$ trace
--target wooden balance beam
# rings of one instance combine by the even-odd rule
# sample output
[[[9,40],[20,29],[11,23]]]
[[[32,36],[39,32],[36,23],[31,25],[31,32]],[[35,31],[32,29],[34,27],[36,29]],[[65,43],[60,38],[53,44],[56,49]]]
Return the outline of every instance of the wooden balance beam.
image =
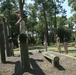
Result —
[[[48,59],[51,60],[52,65],[55,67],[58,65],[59,65],[59,57],[54,54],[49,53],[45,52],[43,52],[43,56]]]

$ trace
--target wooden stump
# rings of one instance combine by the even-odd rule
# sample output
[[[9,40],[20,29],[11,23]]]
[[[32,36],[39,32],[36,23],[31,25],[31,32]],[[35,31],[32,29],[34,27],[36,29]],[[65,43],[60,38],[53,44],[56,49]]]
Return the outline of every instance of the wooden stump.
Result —
[[[20,43],[20,47],[21,59],[21,66],[23,71],[29,71],[30,69],[29,57],[28,50],[27,40],[27,36],[25,34],[21,34],[19,37]]]

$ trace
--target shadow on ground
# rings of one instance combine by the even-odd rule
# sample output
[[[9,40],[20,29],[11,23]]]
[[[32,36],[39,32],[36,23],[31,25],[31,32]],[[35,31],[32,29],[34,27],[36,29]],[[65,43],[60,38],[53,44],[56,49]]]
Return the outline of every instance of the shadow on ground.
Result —
[[[45,74],[42,70],[38,65],[36,62],[36,61],[39,62],[43,62],[43,60],[35,59],[37,60],[30,58],[30,64],[32,67],[28,72],[29,74],[36,75],[45,75]],[[20,64],[20,61],[13,62],[9,61],[7,61],[6,64],[15,64],[15,66],[14,73],[11,75],[23,75],[23,74],[27,72],[25,71],[26,72],[22,72]]]
[[[39,67],[37,63],[40,62],[45,62],[43,60],[30,58],[30,63],[31,67],[29,71],[27,71],[22,72],[21,67],[20,63],[21,65],[20,61],[13,62],[9,61],[6,62],[6,64],[15,64],[15,66],[14,73],[11,75],[25,75],[26,73],[27,72],[29,73],[27,74],[36,75],[45,75],[45,74],[41,68]],[[64,67],[59,64],[59,65],[56,66],[57,69],[61,71],[64,70],[65,70]],[[47,60],[50,62],[51,64],[51,60]]]
[[[66,69],[59,63],[55,65],[56,68],[61,71]],[[52,60],[47,58],[46,59],[52,64]]]
[[[18,62],[15,62],[15,67],[14,74],[12,75],[22,75],[20,63],[20,61],[16,61]]]
[[[11,75],[22,75],[20,63],[20,61],[13,62],[9,61],[7,61],[6,64],[15,64],[15,69],[13,74]]]
[[[43,62],[43,60],[35,59],[37,60],[30,58],[30,63],[32,67],[29,71],[30,74],[35,75],[45,75],[45,74],[42,70],[38,65],[36,62],[36,61],[39,62]],[[24,73],[26,73],[25,71]]]
[[[61,71],[66,69],[61,65],[60,64],[56,66],[57,69]]]

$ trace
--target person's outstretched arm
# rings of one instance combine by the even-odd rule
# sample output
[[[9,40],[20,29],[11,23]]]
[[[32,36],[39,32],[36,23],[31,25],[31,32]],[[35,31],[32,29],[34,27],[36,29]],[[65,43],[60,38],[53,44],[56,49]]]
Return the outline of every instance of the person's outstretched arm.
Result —
[[[22,19],[21,16],[18,21],[17,20],[16,25],[18,25]]]

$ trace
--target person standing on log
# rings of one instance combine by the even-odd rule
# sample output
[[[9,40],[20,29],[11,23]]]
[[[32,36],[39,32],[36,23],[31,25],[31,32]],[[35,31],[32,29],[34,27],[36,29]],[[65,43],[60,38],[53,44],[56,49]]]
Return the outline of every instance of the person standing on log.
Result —
[[[57,48],[59,52],[60,54],[61,52],[60,41],[60,37],[56,34],[56,38]]]
[[[20,25],[20,34],[25,34],[25,22],[21,17],[19,13],[19,11],[15,11],[15,15],[19,18],[17,22],[14,24],[19,25]]]
[[[16,21],[16,25],[19,25],[20,27],[20,33],[19,38],[20,46],[18,47],[20,47],[21,61],[21,67],[22,71],[29,71],[30,69],[30,63],[29,59],[28,48],[27,35],[25,33],[25,22],[22,17],[21,14],[20,15],[18,11],[15,12],[15,13],[18,18],[19,18],[17,22]]]

